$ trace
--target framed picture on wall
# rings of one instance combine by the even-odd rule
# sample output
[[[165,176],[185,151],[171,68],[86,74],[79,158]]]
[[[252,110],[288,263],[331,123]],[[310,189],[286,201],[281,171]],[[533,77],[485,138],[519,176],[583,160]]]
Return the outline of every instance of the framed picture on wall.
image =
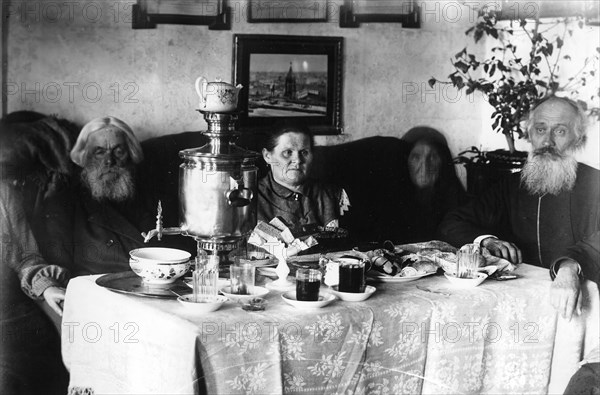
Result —
[[[343,4],[340,8],[340,17],[339,21],[340,27],[359,27],[361,23],[374,22],[384,22],[401,23],[404,28],[416,28],[420,27],[419,8],[415,0],[344,0]]]
[[[245,35],[239,34],[234,36],[233,77],[234,83],[244,85],[239,95],[238,107],[240,111],[239,128],[246,129],[266,130],[282,118],[299,118],[310,127],[313,134],[342,134],[342,79],[343,37],[282,36],[278,35]]]
[[[263,22],[327,22],[327,0],[296,0],[292,1],[272,0],[249,0],[247,10],[248,22],[252,23]]]
[[[226,4],[226,0],[171,0],[167,1],[161,0],[136,0],[135,4],[132,4],[132,29],[147,29],[156,28],[157,24],[207,25],[210,30],[230,30],[231,22],[231,10]]]

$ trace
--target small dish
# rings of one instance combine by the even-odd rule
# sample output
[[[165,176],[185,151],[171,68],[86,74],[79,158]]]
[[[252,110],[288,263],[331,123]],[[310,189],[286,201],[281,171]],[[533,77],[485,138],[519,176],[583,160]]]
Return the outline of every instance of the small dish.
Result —
[[[477,271],[484,273],[490,276],[497,271],[498,267],[499,266],[493,265],[486,265],[488,266],[479,267],[478,266]],[[456,276],[456,266],[454,266],[454,268],[444,272],[447,274],[451,276]]]
[[[476,278],[460,278],[453,275],[447,274],[449,273],[444,273],[445,277],[449,280],[452,285],[457,288],[472,288],[476,287],[482,283],[488,276],[486,273],[478,272]]]
[[[199,296],[197,302],[195,302],[193,294],[180,295],[177,300],[184,306],[195,313],[203,313],[215,311],[219,309],[228,299],[224,296],[219,295],[205,296]]]
[[[357,293],[343,292],[338,291],[338,286],[331,287],[331,292],[337,297],[343,301],[354,302],[364,301],[370,297],[376,290],[375,286],[366,285],[365,292],[361,293]]]
[[[251,294],[246,295],[236,294],[231,293],[231,286],[226,286],[228,287],[221,288],[219,292],[230,300],[236,302],[244,302],[254,298],[261,298],[265,296],[269,293],[269,290],[263,287],[257,286],[253,286],[251,289]]]
[[[226,286],[230,283],[230,280],[225,278],[218,278],[217,281],[217,289],[220,289]],[[189,287],[193,289],[193,278],[188,276],[183,278],[183,280],[185,284]]]
[[[296,291],[290,291],[281,295],[283,300],[287,303],[299,309],[312,309],[321,308],[329,304],[337,298],[334,294],[327,292],[321,292],[318,301],[298,301],[296,298]]]
[[[266,307],[267,302],[264,298],[256,297],[251,299],[241,302],[241,308],[246,311],[264,311]]]

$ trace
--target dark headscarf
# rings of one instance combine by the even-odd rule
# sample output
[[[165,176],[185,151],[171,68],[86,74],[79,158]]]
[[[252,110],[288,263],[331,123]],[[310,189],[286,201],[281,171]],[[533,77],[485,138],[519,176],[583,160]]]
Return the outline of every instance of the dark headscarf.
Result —
[[[411,218],[408,225],[411,229],[411,241],[423,241],[435,239],[437,227],[447,212],[466,202],[466,193],[456,174],[452,156],[445,137],[438,131],[432,128],[424,126],[420,126],[410,129],[401,139],[409,144],[408,153],[419,143],[424,143],[432,147],[439,156],[441,160],[440,173],[433,187],[420,190],[410,183],[409,189],[412,200],[408,212]]]

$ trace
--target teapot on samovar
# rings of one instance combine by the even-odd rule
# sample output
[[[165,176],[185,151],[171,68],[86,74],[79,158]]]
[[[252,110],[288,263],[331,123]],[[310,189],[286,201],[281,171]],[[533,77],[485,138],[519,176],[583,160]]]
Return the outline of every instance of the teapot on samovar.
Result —
[[[204,112],[227,113],[237,111],[238,96],[239,92],[242,88],[242,85],[232,86],[234,85],[221,81],[220,77],[213,82],[209,82],[206,78],[201,76],[196,79],[195,85],[196,91],[200,98],[199,110]]]

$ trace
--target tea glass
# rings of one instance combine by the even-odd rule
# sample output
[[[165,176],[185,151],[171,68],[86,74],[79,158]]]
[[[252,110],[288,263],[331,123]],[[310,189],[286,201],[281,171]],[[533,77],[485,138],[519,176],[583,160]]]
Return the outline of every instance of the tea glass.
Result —
[[[248,263],[235,263],[230,266],[230,282],[231,288],[230,290],[232,294],[248,295],[252,294],[255,282],[255,268],[252,264]]]
[[[322,273],[318,269],[299,268],[296,272],[296,299],[299,301],[319,301],[319,291],[321,283]]]
[[[338,290],[339,292],[358,293],[365,293],[366,282],[365,275],[366,265],[365,261],[358,259],[348,259],[342,258],[338,260],[339,266],[339,281]]]
[[[476,277],[480,259],[480,254],[476,252],[464,251],[457,251],[457,277],[462,278],[474,278]]]
[[[206,256],[197,256],[195,262],[195,269],[192,274],[193,282],[193,286],[194,300],[197,301],[199,297],[216,295],[218,294],[217,283],[219,274],[218,269],[218,265],[212,264]]]

